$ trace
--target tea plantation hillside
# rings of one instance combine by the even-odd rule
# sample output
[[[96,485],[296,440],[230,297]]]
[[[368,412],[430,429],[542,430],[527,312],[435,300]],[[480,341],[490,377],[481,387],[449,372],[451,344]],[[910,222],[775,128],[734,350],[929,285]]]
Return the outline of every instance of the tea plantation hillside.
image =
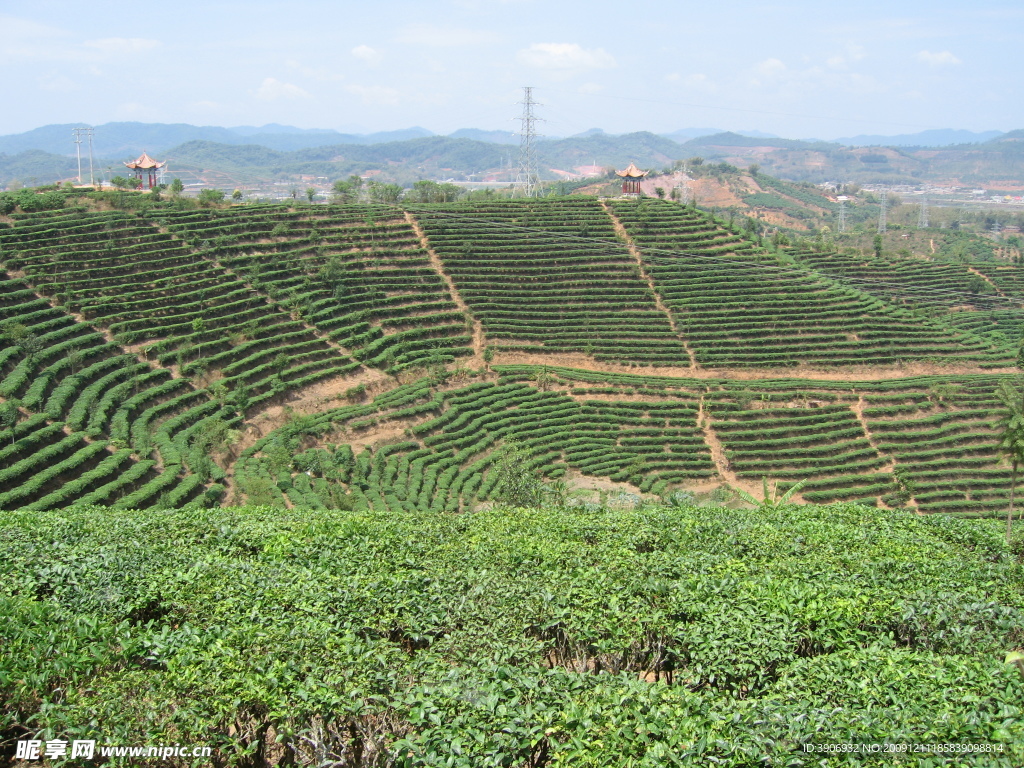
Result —
[[[11,754],[17,738],[96,739],[102,745],[187,744],[213,747],[213,760],[169,759],[163,765],[530,766],[892,766],[1018,766],[1024,763],[1024,676],[1005,656],[1024,644],[1024,587],[1019,554],[1005,544],[997,524],[842,504],[827,507],[581,509],[550,507],[441,515],[424,512],[246,509],[117,511],[89,506],[54,512],[9,511],[0,520],[0,754]],[[899,751],[929,745],[929,753]]]
[[[53,509],[75,503],[158,509],[250,500],[264,505],[367,509],[466,510],[496,497],[496,456],[514,441],[535,473],[567,492],[588,477],[659,495],[720,487],[753,488],[764,474],[787,485],[806,479],[805,501],[861,500],[870,504],[973,515],[997,513],[1009,495],[1010,473],[994,452],[995,386],[1015,370],[1024,296],[1020,267],[1011,263],[945,264],[906,259],[868,260],[760,246],[701,211],[664,201],[608,201],[580,198],[399,207],[382,205],[193,207],[172,199],[129,210],[70,197],[63,208],[4,216],[0,236],[0,509]]]

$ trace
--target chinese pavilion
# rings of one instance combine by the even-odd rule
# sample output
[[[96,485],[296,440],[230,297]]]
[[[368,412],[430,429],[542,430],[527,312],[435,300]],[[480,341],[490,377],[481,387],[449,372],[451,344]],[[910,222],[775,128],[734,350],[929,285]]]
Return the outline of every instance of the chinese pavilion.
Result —
[[[616,174],[624,179],[622,189],[623,195],[632,196],[639,196],[641,193],[641,180],[646,176],[648,172],[639,170],[632,161],[628,168],[622,171],[616,171]]]
[[[123,163],[127,168],[133,171],[132,175],[142,181],[144,172],[146,173],[148,182],[148,188],[153,189],[157,182],[157,171],[165,166],[166,162],[159,162],[151,158],[144,152],[141,156],[134,161],[129,163]]]

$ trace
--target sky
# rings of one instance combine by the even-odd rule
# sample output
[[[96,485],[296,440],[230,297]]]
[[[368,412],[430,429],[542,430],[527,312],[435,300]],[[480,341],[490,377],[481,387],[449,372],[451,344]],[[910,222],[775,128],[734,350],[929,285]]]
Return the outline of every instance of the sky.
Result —
[[[685,0],[399,0],[177,1],[155,4],[106,0],[98,3],[0,0],[0,134],[17,133],[51,123],[159,122],[227,126],[278,124],[361,133],[421,126],[442,135],[460,128],[516,130],[523,86],[533,86],[542,135],[567,136],[597,127],[614,134],[642,130],[661,133],[693,127],[766,132],[789,138],[832,138],[862,134],[901,134],[928,129],[1009,130],[1024,127],[1024,103],[1018,86],[1024,57],[1024,5],[1018,0],[867,0],[829,3],[818,0],[701,1]]]

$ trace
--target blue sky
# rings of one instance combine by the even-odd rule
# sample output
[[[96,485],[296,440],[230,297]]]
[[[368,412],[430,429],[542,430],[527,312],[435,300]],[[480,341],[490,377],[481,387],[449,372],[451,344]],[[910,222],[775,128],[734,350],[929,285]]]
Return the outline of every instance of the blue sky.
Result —
[[[155,4],[111,0],[98,3],[0,1],[0,135],[54,123],[98,124],[122,120],[231,126],[276,123],[359,132],[421,126],[443,134],[459,128],[514,129],[522,85],[534,85],[544,134],[570,135],[596,126],[615,133],[639,130],[662,132],[689,127],[759,130],[793,138],[908,133],[930,128],[1007,130],[1024,127],[1020,82],[1024,47],[1024,8],[1018,0],[826,3],[819,0],[766,0],[757,3],[636,0],[631,4],[601,0],[440,0],[359,2],[314,0],[225,2],[184,0]]]

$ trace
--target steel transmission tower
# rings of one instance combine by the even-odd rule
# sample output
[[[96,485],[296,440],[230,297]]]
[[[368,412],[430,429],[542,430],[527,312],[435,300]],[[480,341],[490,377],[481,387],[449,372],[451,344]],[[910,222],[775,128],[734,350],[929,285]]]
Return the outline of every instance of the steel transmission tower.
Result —
[[[846,203],[845,199],[839,199],[839,210],[838,233],[846,233]]]
[[[539,188],[539,174],[538,170],[535,143],[539,136],[534,125],[542,120],[534,115],[534,107],[539,106],[532,98],[532,87],[524,87],[524,97],[522,102],[523,110],[520,119],[521,125],[518,134],[520,138],[520,147],[519,164],[516,181],[518,188],[523,190],[527,197],[533,196]]]
[[[885,233],[887,230],[887,190],[882,190],[880,194],[880,210],[878,224],[878,233]]]
[[[928,201],[926,197],[923,197],[921,203],[919,215],[918,228],[922,229],[930,227],[929,218],[929,212]]]

